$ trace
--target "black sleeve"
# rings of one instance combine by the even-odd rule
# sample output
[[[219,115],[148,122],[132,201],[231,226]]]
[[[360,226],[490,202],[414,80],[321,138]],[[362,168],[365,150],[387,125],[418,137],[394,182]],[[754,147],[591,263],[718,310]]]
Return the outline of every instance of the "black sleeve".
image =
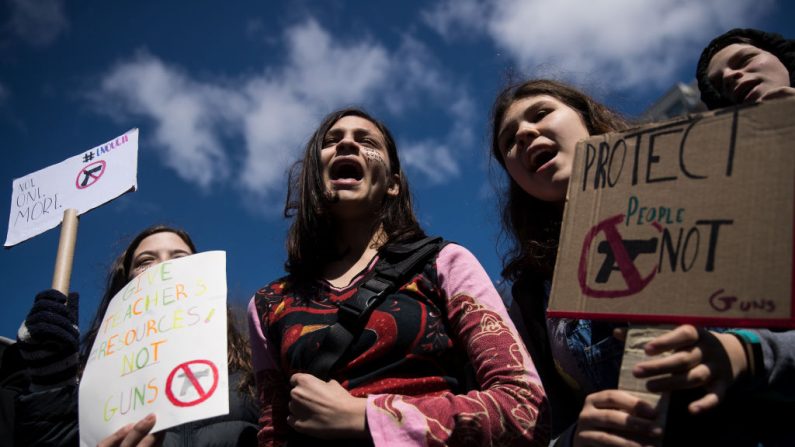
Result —
[[[78,417],[78,386],[70,385],[41,391],[24,393],[17,397],[15,413],[15,445],[24,446],[79,446]]]

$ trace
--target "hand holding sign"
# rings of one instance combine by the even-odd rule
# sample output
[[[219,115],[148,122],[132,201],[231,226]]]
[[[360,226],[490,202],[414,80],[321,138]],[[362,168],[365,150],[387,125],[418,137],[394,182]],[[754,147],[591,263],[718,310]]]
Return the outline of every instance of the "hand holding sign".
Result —
[[[789,100],[753,107],[706,114],[592,138],[581,143],[575,155],[549,308],[549,316],[590,319],[616,319],[640,322],[665,322],[728,326],[792,326],[795,322],[795,293],[793,289],[793,204],[795,153],[790,149],[795,133],[791,118],[795,110],[795,101]],[[689,406],[691,414],[716,406],[745,366],[744,354],[735,336],[696,331],[692,326],[682,326],[672,332],[652,335],[653,328],[636,328],[638,336],[626,347],[618,388],[627,390],[661,408],[666,408],[668,396],[648,392],[705,386],[709,394]],[[675,350],[670,356],[650,360],[646,355]],[[661,373],[670,376],[647,380]]]
[[[146,417],[134,424],[129,424],[121,428],[97,444],[97,447],[157,447],[161,446],[164,439],[165,432],[161,432],[156,434],[149,434],[156,422],[156,417],[153,413],[146,416]]]
[[[19,352],[26,361],[31,381],[31,388],[39,390],[68,385],[75,385],[77,381],[79,337],[78,322],[78,294],[70,293],[68,297],[57,290],[48,290],[37,294],[32,308],[18,332],[18,342]]]
[[[56,165],[51,166],[15,180],[12,184],[13,191],[7,236],[5,246],[10,247],[55,227],[63,221],[57,255],[52,287],[64,294],[68,293],[77,229],[77,216],[105,203],[126,192],[137,189],[136,173],[137,168],[138,130],[134,129],[115,139],[94,148],[83,154],[72,157]],[[75,172],[78,176],[73,184],[69,182]],[[98,182],[103,179],[102,186],[90,187]]]
[[[593,393],[586,397],[582,410],[579,416],[573,442],[573,446],[612,445],[619,445],[626,440],[633,440],[647,444],[649,439],[656,439],[661,437],[663,432],[662,427],[654,422],[658,415],[655,408],[646,401],[623,390],[605,390]]]
[[[689,405],[689,411],[694,414],[713,408],[721,402],[730,386],[748,370],[748,362],[741,343],[735,335],[724,333],[713,333],[702,328],[697,328],[691,325],[682,325],[649,341],[645,347],[646,353],[652,357],[667,351],[675,351],[671,355],[643,361],[635,365],[632,371],[637,378],[663,377],[650,379],[647,384],[649,391],[660,392],[694,388],[704,386],[707,391],[707,395]]]
[[[594,137],[580,142],[574,158],[549,307],[549,316],[592,319],[618,319],[636,322],[663,322],[735,327],[789,327],[795,325],[794,253],[793,236],[795,151],[791,148],[795,133],[792,118],[795,113],[795,100],[787,99],[739,109],[729,109]]]

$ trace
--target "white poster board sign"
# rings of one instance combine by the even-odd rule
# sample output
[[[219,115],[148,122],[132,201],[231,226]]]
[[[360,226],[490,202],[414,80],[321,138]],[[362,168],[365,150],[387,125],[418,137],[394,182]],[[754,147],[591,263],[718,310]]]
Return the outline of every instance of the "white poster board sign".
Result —
[[[63,211],[70,208],[77,209],[80,215],[125,193],[137,189],[137,171],[138,129],[132,129],[119,137],[56,164],[14,180],[12,184],[12,194],[8,229],[5,247],[10,247],[55,227],[62,221]]]
[[[229,413],[227,356],[226,271],[225,251],[212,251],[164,262],[151,267],[130,282],[111,300],[91,350],[79,388],[79,416],[81,445],[93,446],[126,424],[136,422],[151,413],[156,413],[157,421],[153,431],[158,431],[188,422]]]

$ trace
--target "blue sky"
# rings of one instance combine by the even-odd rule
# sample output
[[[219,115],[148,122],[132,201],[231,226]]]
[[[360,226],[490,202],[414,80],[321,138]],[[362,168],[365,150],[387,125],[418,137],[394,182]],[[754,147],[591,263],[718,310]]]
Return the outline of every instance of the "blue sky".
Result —
[[[668,0],[646,1],[622,0],[463,0],[384,2],[348,1],[120,1],[4,0],[0,6],[0,142],[6,163],[0,164],[0,180],[7,198],[0,201],[0,215],[8,217],[12,180],[77,154],[136,127],[140,129],[138,190],[81,216],[71,289],[81,292],[81,325],[86,326],[94,312],[109,264],[136,232],[153,223],[170,223],[189,230],[200,250],[227,250],[230,302],[244,303],[254,290],[283,273],[285,221],[281,216],[285,192],[285,172],[323,115],[340,106],[360,104],[385,121],[396,136],[424,228],[472,249],[495,281],[499,278],[497,186],[502,176],[488,162],[488,114],[494,95],[509,77],[552,77],[572,82],[630,117],[638,114],[678,81],[690,82],[700,50],[713,36],[735,26],[763,28],[795,38],[795,7],[782,0]],[[50,286],[58,234],[57,228],[0,253],[0,276],[6,288],[6,310],[0,313],[0,335],[13,337],[37,292]]]

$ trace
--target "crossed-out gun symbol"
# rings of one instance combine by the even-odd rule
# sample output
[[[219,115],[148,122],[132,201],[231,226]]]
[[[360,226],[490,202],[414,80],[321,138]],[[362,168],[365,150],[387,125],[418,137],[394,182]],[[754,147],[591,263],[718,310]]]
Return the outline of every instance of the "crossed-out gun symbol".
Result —
[[[95,167],[88,170],[84,170],[83,173],[85,175],[82,181],[80,187],[84,187],[87,185],[90,178],[94,178],[95,179],[99,177],[99,174],[95,175],[93,174],[102,171],[103,167],[103,165],[99,165]]]

